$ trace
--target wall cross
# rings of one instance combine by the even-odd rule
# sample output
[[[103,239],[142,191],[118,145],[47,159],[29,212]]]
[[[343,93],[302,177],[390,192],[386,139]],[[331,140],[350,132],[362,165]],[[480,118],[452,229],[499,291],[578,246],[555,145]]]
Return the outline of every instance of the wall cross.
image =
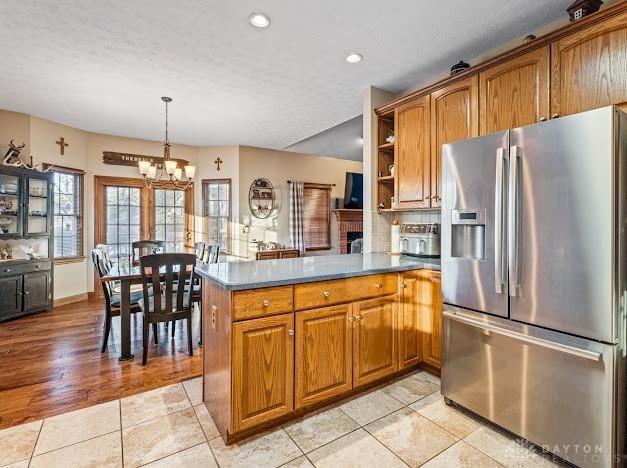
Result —
[[[60,154],[63,155],[64,155],[65,146],[66,147],[70,145],[66,143],[65,142],[64,137],[60,137],[60,139],[56,141],[56,145],[57,143],[60,147]]]
[[[219,156],[214,162],[215,163],[217,167],[217,171],[220,171],[221,167],[221,165],[223,162]]]

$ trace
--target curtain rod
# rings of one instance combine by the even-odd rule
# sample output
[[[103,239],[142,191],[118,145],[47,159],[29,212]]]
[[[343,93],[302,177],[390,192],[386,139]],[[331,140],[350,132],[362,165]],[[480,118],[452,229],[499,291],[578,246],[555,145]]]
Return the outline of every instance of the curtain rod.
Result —
[[[314,185],[323,186],[327,186],[331,187],[332,186],[336,186],[336,184],[331,184],[313,183],[309,183],[305,182],[305,184]],[[291,180],[287,180],[287,183],[290,184],[294,181]]]

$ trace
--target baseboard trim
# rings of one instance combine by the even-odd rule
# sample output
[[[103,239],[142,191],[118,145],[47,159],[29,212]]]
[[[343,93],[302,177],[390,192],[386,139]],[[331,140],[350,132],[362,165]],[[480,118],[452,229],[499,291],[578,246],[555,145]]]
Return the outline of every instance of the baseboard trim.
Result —
[[[86,300],[88,299],[88,293],[83,293],[75,295],[53,300],[53,307],[58,307]]]

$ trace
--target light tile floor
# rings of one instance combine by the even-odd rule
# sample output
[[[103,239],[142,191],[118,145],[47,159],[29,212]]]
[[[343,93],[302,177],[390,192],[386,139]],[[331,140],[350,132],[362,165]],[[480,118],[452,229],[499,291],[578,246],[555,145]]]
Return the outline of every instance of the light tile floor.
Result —
[[[125,398],[0,431],[0,468],[53,467],[236,467],[407,467],[550,467],[559,465],[518,443],[513,437],[460,410],[445,405],[439,391],[439,379],[424,372],[417,372],[395,382],[286,424],[282,427],[229,446],[225,446],[209,413],[201,401],[201,382],[199,378]]]

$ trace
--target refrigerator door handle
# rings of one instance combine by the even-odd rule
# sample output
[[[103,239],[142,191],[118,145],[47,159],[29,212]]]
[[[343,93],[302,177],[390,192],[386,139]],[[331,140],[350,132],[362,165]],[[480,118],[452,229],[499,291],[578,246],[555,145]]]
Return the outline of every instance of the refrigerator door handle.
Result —
[[[597,362],[601,361],[603,357],[601,353],[575,347],[565,343],[559,343],[554,341],[550,341],[510,330],[462,316],[454,312],[444,311],[443,313],[444,317],[482,330],[488,333],[494,333],[498,334],[531,344],[555,350]]]
[[[504,250],[505,245],[504,240],[504,220],[505,198],[504,184],[505,174],[504,176],[506,157],[504,148],[498,148],[496,152],[496,177],[495,200],[495,280],[495,292],[498,294],[503,294],[505,284],[504,273],[507,267],[505,262],[506,258]]]
[[[508,182],[509,186],[508,195],[508,238],[507,242],[508,252],[508,261],[509,295],[516,298],[520,293],[519,272],[520,268],[519,261],[519,234],[520,228],[519,197],[519,167],[520,159],[519,148],[515,146],[511,146],[510,150],[509,169],[509,178]]]

